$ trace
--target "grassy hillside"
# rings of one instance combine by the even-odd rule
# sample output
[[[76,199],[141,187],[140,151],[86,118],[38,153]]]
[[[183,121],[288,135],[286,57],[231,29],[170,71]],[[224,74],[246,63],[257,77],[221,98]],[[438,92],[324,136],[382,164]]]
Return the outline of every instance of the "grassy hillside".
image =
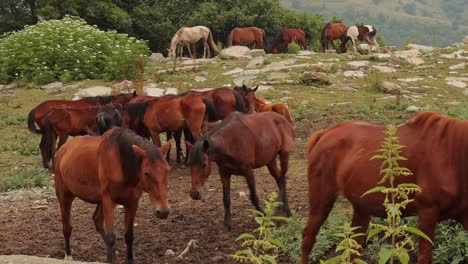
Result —
[[[351,25],[362,22],[362,23],[375,25],[379,33],[383,38],[386,44],[401,46],[407,41],[416,42],[423,44],[443,47],[460,40],[466,35],[468,35],[468,10],[467,12],[468,1],[464,0],[396,0],[391,1],[377,0],[324,0],[318,1],[296,0],[282,0],[283,4],[293,9],[305,11],[311,13],[319,13],[324,15],[327,20],[335,16],[342,18],[347,25]]]

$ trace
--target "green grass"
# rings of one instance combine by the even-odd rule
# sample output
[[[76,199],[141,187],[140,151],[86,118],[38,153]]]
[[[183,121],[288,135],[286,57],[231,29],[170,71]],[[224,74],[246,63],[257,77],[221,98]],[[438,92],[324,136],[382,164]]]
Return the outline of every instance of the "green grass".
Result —
[[[49,173],[44,169],[37,166],[31,166],[29,165],[25,167],[16,167],[7,171],[0,179],[0,192],[18,189],[40,187],[51,187]]]

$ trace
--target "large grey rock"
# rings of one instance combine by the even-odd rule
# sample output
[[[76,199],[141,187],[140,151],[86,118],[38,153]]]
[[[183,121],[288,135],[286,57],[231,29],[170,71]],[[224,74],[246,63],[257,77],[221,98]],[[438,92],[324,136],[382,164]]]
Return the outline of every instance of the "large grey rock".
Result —
[[[372,68],[376,69],[383,73],[392,73],[398,71],[393,67],[378,65],[373,65]]]
[[[414,57],[410,57],[405,59],[406,61],[407,62],[413,65],[420,65],[425,63],[425,61],[421,58],[416,56]]]
[[[365,55],[369,53],[369,49],[372,52],[377,52],[377,47],[373,45],[365,44],[359,44],[357,47],[358,54],[359,53]]]
[[[246,70],[240,73],[241,76],[254,76],[258,75],[261,71],[260,69],[249,69],[251,70]]]
[[[250,54],[250,50],[248,47],[242,46],[232,46],[222,50],[219,55],[220,58],[225,59],[252,59],[252,57]]]
[[[160,62],[164,60],[164,58],[163,54],[159,53],[152,53],[149,58],[150,61],[156,62]]]
[[[264,50],[262,49],[253,49],[249,51],[251,57],[255,58],[256,57],[265,56],[266,54]]]
[[[393,52],[393,55],[399,58],[404,59],[410,58],[413,57],[417,57],[421,55],[421,52],[417,49],[409,49],[411,50],[407,50],[397,51]]]
[[[424,53],[430,52],[434,50],[434,48],[430,46],[421,45],[417,44],[408,44],[406,47],[407,50],[417,50]]]
[[[390,94],[395,95],[397,95],[401,93],[401,86],[397,84],[390,82],[386,81],[382,81],[378,83],[377,88],[379,91]]]
[[[242,68],[236,68],[232,70],[227,72],[222,73],[222,75],[236,75],[244,71]]]
[[[49,93],[59,93],[64,91],[64,86],[62,82],[52,82],[54,83],[50,83],[41,87],[41,90],[43,90]]]
[[[442,54],[438,57],[449,59],[461,59],[468,60],[468,56],[463,56],[466,54],[468,54],[468,51],[463,49],[459,49],[459,50],[453,52],[449,54]]]
[[[357,69],[361,68],[366,67],[369,65],[369,61],[350,61],[352,62],[348,62],[347,65],[350,66],[351,69]]]
[[[84,97],[98,96],[102,96],[109,95],[112,93],[112,89],[110,87],[102,86],[93,86],[95,87],[91,87],[84,89],[81,90],[76,93],[74,98],[72,99],[75,100],[80,99]]]
[[[467,64],[468,63],[463,62],[462,63],[450,66],[449,67],[450,70],[452,70],[465,69]]]
[[[260,56],[261,57],[257,57],[249,61],[247,65],[245,66],[248,68],[253,68],[257,66],[265,64],[264,63],[264,57]]]
[[[304,83],[308,85],[321,84],[327,85],[331,84],[331,83],[326,76],[326,74],[321,72],[317,72],[305,71],[307,72],[303,72],[300,78],[300,80]]]

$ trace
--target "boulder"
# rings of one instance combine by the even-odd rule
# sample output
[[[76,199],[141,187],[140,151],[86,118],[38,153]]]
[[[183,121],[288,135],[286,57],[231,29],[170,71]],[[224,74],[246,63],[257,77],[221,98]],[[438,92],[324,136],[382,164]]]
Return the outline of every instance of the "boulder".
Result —
[[[424,53],[433,51],[434,49],[433,47],[429,46],[422,45],[416,44],[409,44],[406,46],[406,50],[417,50]]]
[[[382,81],[378,83],[377,88],[380,91],[388,94],[397,95],[401,93],[401,86],[397,84],[390,82],[386,81]]]
[[[253,49],[249,51],[250,56],[253,58],[264,56],[266,55],[265,51],[262,49]]]
[[[420,65],[425,63],[425,62],[422,58],[418,57],[415,56],[415,57],[406,58],[406,62],[407,62],[413,65]]]
[[[319,63],[312,64],[308,64],[303,67],[304,70],[307,71],[311,71],[326,72],[330,72],[335,64],[333,63],[327,63],[317,62]]]
[[[236,68],[232,70],[227,72],[222,73],[222,75],[236,75],[244,71],[242,68]]]
[[[363,67],[367,67],[369,65],[369,61],[350,61],[352,62],[348,62],[347,65],[350,66],[351,69],[358,69]]]
[[[343,72],[344,76],[347,77],[353,77],[362,78],[366,76],[364,73],[364,72],[358,70],[356,71],[347,71]]]
[[[222,50],[218,56],[222,59],[252,59],[252,57],[250,54],[250,50],[248,47],[242,46],[232,46]]]
[[[72,99],[75,100],[80,99],[84,97],[98,96],[102,96],[109,95],[112,93],[112,89],[110,87],[102,86],[93,86],[95,87],[91,87],[84,89],[81,90],[76,93],[74,98]]]
[[[150,61],[155,62],[160,62],[164,60],[164,58],[163,54],[159,53],[152,53],[149,58]]]
[[[300,78],[300,80],[304,83],[308,85],[319,84],[330,85],[331,83],[327,78],[325,73],[319,72],[305,71],[307,72],[303,72]]]
[[[377,65],[373,65],[372,68],[376,69],[383,73],[392,73],[398,71],[395,68],[387,66]]]
[[[449,67],[450,70],[454,70],[465,69],[467,64],[468,63],[463,62],[462,63],[450,66]]]
[[[265,64],[264,63],[264,57],[260,56],[255,58],[251,60],[250,60],[246,66],[248,68],[253,68],[257,66]]]
[[[417,49],[412,49],[408,50],[398,51],[393,52],[394,56],[399,57],[397,58],[405,59],[413,57],[417,57],[421,55],[421,52]]]
[[[64,86],[62,82],[52,82],[54,83],[50,83],[41,87],[40,89],[45,91],[49,93],[59,93],[64,91]]]
[[[369,49],[370,50],[373,52],[377,52],[377,47],[373,45],[363,44],[359,44],[357,47],[357,52],[363,55],[365,55],[369,53]]]

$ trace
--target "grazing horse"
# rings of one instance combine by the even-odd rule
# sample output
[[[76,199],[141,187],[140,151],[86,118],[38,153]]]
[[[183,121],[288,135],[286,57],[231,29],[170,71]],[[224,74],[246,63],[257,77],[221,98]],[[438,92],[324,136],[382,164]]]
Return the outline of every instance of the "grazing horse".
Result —
[[[287,105],[283,103],[280,103],[268,104],[263,100],[260,98],[256,97],[255,100],[255,111],[257,112],[261,112],[272,111],[284,116],[290,123],[291,124],[293,128],[295,128],[295,124],[290,113]]]
[[[92,217],[94,221],[96,229],[102,237],[106,245],[108,263],[113,262],[116,258],[114,247],[116,240],[113,223],[115,206],[119,204],[124,206],[125,214],[125,241],[127,248],[126,263],[133,263],[133,227],[139,199],[143,192],[147,192],[154,209],[155,217],[163,219],[168,217],[170,209],[168,204],[167,181],[167,175],[169,167],[163,156],[169,147],[170,141],[160,149],[128,129],[118,128],[113,128],[100,137],[78,137],[64,144],[57,153],[54,162],[54,171],[55,191],[60,206],[65,244],[65,259],[71,259],[70,239],[72,228],[70,219],[72,203],[75,197],[90,203],[97,205]]]
[[[321,41],[320,41],[322,49],[322,53],[329,49],[328,48],[328,44],[331,40],[334,49],[335,47],[333,41],[339,39],[341,39],[344,34],[345,34],[347,30],[347,26],[341,23],[332,23],[330,22],[326,24],[321,33]]]
[[[307,48],[307,42],[309,42],[311,38],[311,37],[308,33],[301,29],[297,28],[283,28],[276,36],[274,40],[273,41],[271,49],[271,53],[275,54],[279,52],[281,50],[288,47],[289,44],[294,41],[301,46],[305,51]]]
[[[197,200],[201,199],[201,190],[211,171],[211,160],[217,163],[223,188],[223,201],[225,213],[224,220],[225,229],[230,230],[232,226],[231,221],[230,198],[230,179],[232,174],[245,176],[250,192],[251,201],[257,210],[261,210],[256,192],[255,184],[254,169],[267,166],[270,173],[275,179],[280,193],[279,198],[282,202],[281,209],[289,217],[290,213],[286,192],[286,175],[288,168],[289,156],[294,144],[294,131],[291,125],[283,116],[272,112],[256,113],[247,115],[237,112],[233,112],[220,124],[211,130],[192,146],[189,158],[189,165],[191,169],[192,184],[190,194],[193,199]],[[276,159],[279,155],[281,170],[278,169]]]
[[[209,28],[202,26],[196,26],[194,27],[183,27],[178,30],[172,38],[169,50],[169,54],[172,58],[176,58],[176,49],[179,44],[183,46],[182,47],[180,50],[180,57],[182,57],[182,51],[184,46],[187,46],[189,51],[190,57],[194,58],[195,54],[192,55],[191,49],[191,45],[196,43],[201,40],[203,41],[203,58],[206,58],[207,53],[209,58],[210,56],[211,58],[210,45],[214,52],[219,53],[213,39],[212,34]]]
[[[381,179],[381,160],[370,160],[384,141],[386,127],[359,122],[345,122],[315,133],[309,139],[308,148],[309,214],[307,224],[303,232],[302,253],[302,264],[308,263],[308,256],[316,240],[315,238],[322,224],[329,214],[338,195],[344,195],[351,203],[354,208],[352,226],[361,227],[355,232],[366,232],[371,216],[385,218],[384,195],[379,192],[361,197],[367,191],[375,187]],[[415,199],[403,211],[403,216],[417,215],[419,229],[433,240],[437,222],[449,219],[457,220],[468,230],[468,121],[462,121],[429,112],[423,112],[397,128],[398,142],[406,147],[402,149],[402,155],[409,160],[399,160],[400,166],[410,169],[414,175],[399,178],[398,183],[415,183],[421,188],[421,192],[411,195],[409,199]],[[418,263],[432,264],[432,244],[420,236],[419,245]],[[360,243],[364,242],[364,237],[357,237]]]
[[[99,107],[95,106],[93,107],[89,107],[78,109],[55,109],[49,112],[45,119],[44,148],[45,149],[43,159],[43,163],[47,164],[47,168],[51,168],[51,162],[55,153],[57,136],[59,139],[57,150],[66,142],[69,136],[75,136],[91,134],[96,134],[96,118]]]
[[[124,109],[124,106],[120,104],[116,105],[114,105],[108,104],[98,109],[96,117],[96,129],[97,135],[101,135],[108,130],[115,126],[119,128],[122,124],[122,113]]]
[[[377,52],[379,52],[379,45],[376,39],[376,34],[377,32],[374,26],[368,25],[361,25],[359,26],[352,26],[348,28],[346,34],[343,35],[342,42],[340,47],[341,53],[345,53],[347,50],[346,45],[349,40],[351,40],[353,47],[354,52],[357,53],[356,46],[356,40],[363,41],[365,40],[369,45],[373,45],[377,48]],[[370,51],[370,47],[368,45],[368,51]]]
[[[253,45],[254,48],[259,49],[263,49],[266,45],[266,34],[264,30],[256,27],[249,27],[245,28],[235,28],[229,33],[227,45],[229,47],[234,45],[245,46]]]
[[[258,87],[257,85],[255,88],[249,88],[244,84],[241,86],[236,86],[232,89],[235,91],[239,93],[242,97],[246,103],[248,109],[247,113],[251,113],[254,111],[255,99],[256,98],[255,93],[257,91]]]

